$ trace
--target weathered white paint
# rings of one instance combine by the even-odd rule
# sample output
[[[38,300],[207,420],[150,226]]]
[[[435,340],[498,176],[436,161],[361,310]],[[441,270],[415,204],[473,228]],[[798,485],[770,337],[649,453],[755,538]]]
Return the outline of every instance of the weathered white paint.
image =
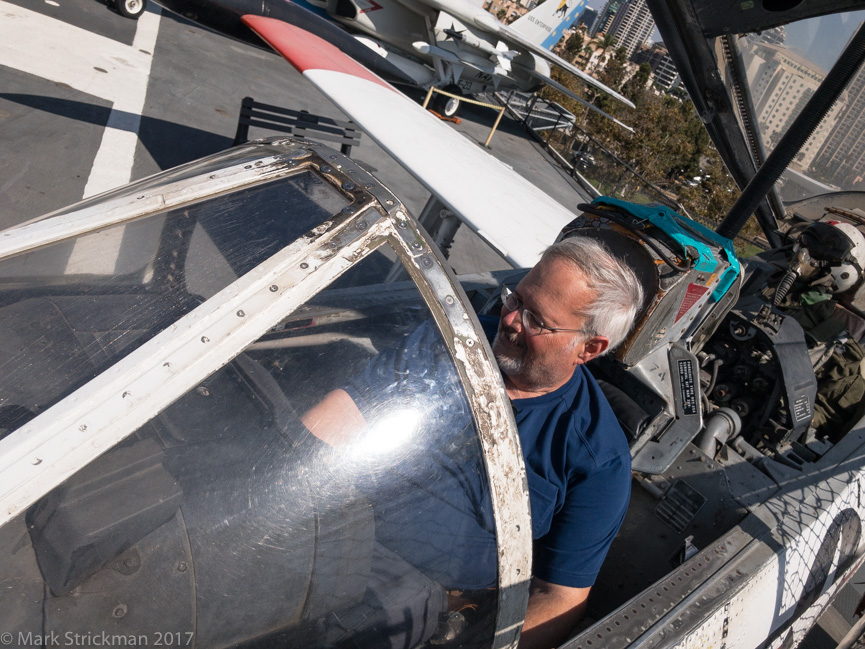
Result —
[[[31,250],[62,240],[92,232],[163,209],[168,209],[192,202],[221,191],[226,191],[252,183],[263,178],[271,179],[292,172],[290,167],[272,164],[277,161],[276,157],[261,157],[262,166],[237,165],[216,171],[207,176],[166,183],[157,194],[152,191],[143,194],[140,200],[130,201],[126,194],[114,199],[109,199],[75,210],[65,209],[21,226],[0,232],[0,259]]]

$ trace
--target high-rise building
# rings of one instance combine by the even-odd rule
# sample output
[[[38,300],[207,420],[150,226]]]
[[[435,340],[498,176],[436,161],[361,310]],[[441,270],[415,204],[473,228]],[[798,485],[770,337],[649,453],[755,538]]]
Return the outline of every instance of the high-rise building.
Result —
[[[831,130],[815,158],[812,166],[824,177],[832,179],[833,184],[843,187],[861,189],[865,180],[865,73],[861,67],[846,88],[846,103],[841,107]]]
[[[654,22],[645,0],[629,0],[620,6],[607,33],[612,34],[616,39],[615,48],[624,47],[627,58],[631,57],[638,48],[649,38],[654,28]]]
[[[599,13],[591,7],[586,7],[580,16],[578,23],[581,23],[585,25],[587,33],[591,34],[594,27],[599,17]]]
[[[650,47],[637,52],[632,59],[636,63],[648,62],[651,67],[655,79],[655,83],[665,89],[670,90],[680,85],[680,77],[667,49],[662,42],[657,42]]]
[[[758,38],[767,43],[775,45],[783,45],[786,39],[786,33],[785,26],[783,25],[777,27],[764,30],[759,34]]]
[[[620,6],[625,0],[608,0],[608,1],[595,23],[592,30],[589,31],[589,36],[593,37],[600,33],[608,33],[608,28],[613,20]]]
[[[750,47],[743,48],[743,60],[752,92],[755,114],[765,145],[771,150],[796,117],[825,77],[825,73],[812,62],[785,48],[770,44],[761,39],[752,42]],[[802,169],[807,168],[822,143],[821,137],[828,135],[827,128],[833,120],[831,113],[823,122],[820,129],[813,136],[797,161]]]

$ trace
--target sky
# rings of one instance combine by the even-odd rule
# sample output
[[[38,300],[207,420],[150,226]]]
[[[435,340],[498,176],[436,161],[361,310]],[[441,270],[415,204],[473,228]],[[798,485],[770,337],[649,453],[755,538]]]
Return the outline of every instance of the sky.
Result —
[[[793,23],[786,26],[786,38],[785,45],[795,48],[826,71],[830,69],[859,24],[865,19],[865,10],[843,14],[835,14]]]

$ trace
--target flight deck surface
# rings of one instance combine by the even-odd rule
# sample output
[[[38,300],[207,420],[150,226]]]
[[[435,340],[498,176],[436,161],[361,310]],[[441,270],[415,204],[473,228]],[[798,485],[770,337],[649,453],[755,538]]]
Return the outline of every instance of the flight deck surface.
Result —
[[[97,0],[52,0],[36,2],[0,0],[0,175],[3,179],[4,208],[0,228],[7,228],[119,185],[230,147],[234,138],[241,101],[247,95],[258,101],[343,119],[341,113],[279,56],[207,30],[151,3],[139,22],[124,18]],[[587,198],[529,137],[521,125],[505,115],[488,150],[572,210]],[[429,194],[418,182],[366,136],[352,156],[371,170],[419,216]],[[506,262],[464,227],[458,234],[450,257],[459,273],[507,268]],[[481,147],[497,114],[492,110],[467,105],[456,129]],[[252,128],[249,137],[263,137],[274,133]],[[531,228],[532,216],[527,213],[525,227]]]

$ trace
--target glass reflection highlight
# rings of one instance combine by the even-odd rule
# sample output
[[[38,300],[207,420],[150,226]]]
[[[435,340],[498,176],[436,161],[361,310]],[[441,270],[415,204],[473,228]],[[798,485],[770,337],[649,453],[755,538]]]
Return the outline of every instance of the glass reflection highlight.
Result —
[[[406,407],[386,413],[369,424],[361,439],[356,443],[351,445],[351,452],[360,456],[374,456],[379,457],[391,454],[407,443],[412,438],[416,436],[419,430],[423,416],[419,409],[411,407]]]

